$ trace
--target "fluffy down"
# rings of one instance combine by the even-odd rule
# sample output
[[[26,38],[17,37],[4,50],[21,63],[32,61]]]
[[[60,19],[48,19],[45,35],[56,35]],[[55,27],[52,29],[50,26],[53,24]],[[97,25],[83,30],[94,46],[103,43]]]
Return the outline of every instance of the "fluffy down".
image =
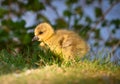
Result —
[[[40,44],[40,48],[41,47],[46,50],[47,49],[49,48],[50,50],[61,57],[66,60],[71,60],[72,58],[72,60],[79,57],[80,58],[84,56],[89,50],[89,46],[88,45],[79,35],[74,32],[69,30],[65,30],[63,29],[54,31],[54,30],[50,24],[46,23],[42,23],[40,24],[35,28],[34,33],[35,36],[34,37],[32,40],[37,40],[41,42]]]

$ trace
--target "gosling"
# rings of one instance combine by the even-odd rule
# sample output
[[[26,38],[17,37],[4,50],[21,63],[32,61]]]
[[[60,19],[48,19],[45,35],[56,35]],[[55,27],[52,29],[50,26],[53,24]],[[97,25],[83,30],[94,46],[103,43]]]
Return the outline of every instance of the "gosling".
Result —
[[[41,47],[45,50],[49,48],[50,50],[56,54],[61,58],[63,58],[63,59],[68,61],[69,60],[75,60],[77,58],[81,58],[89,51],[89,47],[88,45],[79,35],[72,31],[63,29],[57,30],[55,31],[50,24],[44,22],[44,23],[39,24],[35,29],[34,31],[34,35],[35,35],[32,40],[33,41],[35,40],[40,41],[40,47]]]

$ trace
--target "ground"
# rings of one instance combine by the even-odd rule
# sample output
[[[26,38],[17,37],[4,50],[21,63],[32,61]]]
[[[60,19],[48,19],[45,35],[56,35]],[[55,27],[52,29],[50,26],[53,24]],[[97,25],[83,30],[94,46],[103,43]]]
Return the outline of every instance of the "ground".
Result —
[[[90,61],[91,57],[89,54],[83,58],[75,61],[71,61],[65,62],[58,59],[53,53],[49,52],[49,51],[44,53],[43,51],[38,48],[32,48],[32,50],[28,48],[29,49],[25,49],[24,52],[17,53],[9,52],[5,49],[0,51],[0,84],[119,84],[120,82],[120,65],[112,62],[111,63],[110,58],[111,57],[108,53],[108,56],[104,57],[102,57],[100,53],[97,53],[95,58],[91,60]]]
[[[99,84],[119,84],[120,82],[120,67],[114,66],[110,64],[111,65],[99,65],[96,63],[94,63],[86,61],[83,61],[79,62],[70,64],[72,65],[66,66],[68,65],[58,66],[57,64],[49,65],[44,66],[46,67],[34,69],[29,69],[22,72],[15,72],[3,75],[0,76],[0,84]]]

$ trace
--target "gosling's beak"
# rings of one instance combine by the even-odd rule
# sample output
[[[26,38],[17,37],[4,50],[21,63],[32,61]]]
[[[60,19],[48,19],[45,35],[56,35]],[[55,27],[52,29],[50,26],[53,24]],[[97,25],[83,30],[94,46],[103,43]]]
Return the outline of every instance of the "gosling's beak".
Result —
[[[40,39],[36,36],[34,36],[32,40],[33,41],[39,40]]]

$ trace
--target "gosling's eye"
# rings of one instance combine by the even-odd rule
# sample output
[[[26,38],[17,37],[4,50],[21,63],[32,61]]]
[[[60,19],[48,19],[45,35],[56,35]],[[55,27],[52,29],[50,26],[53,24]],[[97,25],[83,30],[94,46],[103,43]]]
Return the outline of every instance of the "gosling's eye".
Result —
[[[44,33],[40,31],[39,34],[43,34]]]

